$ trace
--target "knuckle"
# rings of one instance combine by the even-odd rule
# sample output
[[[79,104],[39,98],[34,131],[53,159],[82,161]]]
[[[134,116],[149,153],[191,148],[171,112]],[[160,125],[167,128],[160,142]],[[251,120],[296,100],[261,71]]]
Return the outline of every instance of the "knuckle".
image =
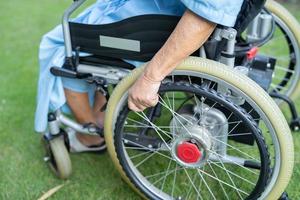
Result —
[[[158,103],[154,101],[152,101],[150,105],[153,107],[154,106]]]

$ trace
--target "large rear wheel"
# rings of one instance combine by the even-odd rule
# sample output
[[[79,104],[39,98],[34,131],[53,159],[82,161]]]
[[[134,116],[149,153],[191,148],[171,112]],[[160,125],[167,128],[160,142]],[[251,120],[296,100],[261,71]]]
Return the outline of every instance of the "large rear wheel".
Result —
[[[284,117],[275,103],[263,90],[252,81],[219,63],[199,58],[189,58],[178,66],[171,76],[165,79],[160,90],[160,99],[158,105],[143,112],[137,113],[130,111],[127,107],[127,91],[142,71],[142,68],[136,70],[116,87],[108,104],[105,122],[105,136],[109,152],[116,166],[123,177],[133,188],[146,198],[155,199],[276,199],[281,195],[287,185],[292,173],[293,163],[293,143],[289,128]],[[227,88],[227,93],[221,92],[220,88]],[[238,99],[233,99],[233,95]]]
[[[270,90],[270,92],[275,92],[286,95],[290,97],[294,100],[299,96],[300,90],[300,26],[297,20],[292,16],[288,10],[278,3],[272,0],[268,0],[265,6],[267,10],[271,13],[274,18],[275,22],[275,29],[274,36],[265,44],[260,48],[260,52],[269,56],[276,58],[277,60]]]

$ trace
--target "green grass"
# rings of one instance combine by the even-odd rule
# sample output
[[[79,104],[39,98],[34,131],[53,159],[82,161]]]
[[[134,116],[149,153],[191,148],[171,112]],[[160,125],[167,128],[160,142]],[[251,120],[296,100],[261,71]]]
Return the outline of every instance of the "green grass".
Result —
[[[66,185],[54,195],[52,199],[139,199],[139,197],[123,182],[115,169],[107,153],[103,155],[94,155],[90,154],[72,155],[73,169],[73,176],[67,181],[62,181],[54,177],[48,169],[42,159],[43,155],[42,147],[40,143],[40,135],[34,133],[33,124],[35,107],[36,87],[38,75],[38,46],[42,35],[56,25],[60,20],[62,12],[71,2],[70,0],[29,0],[25,1],[13,0],[6,1],[2,0],[0,3],[0,45],[0,199],[36,199],[51,188],[64,183]],[[300,178],[300,171],[298,153],[300,150],[300,138],[299,133],[293,133],[296,149],[296,163],[293,177],[289,185],[287,190],[292,199],[300,198],[300,193],[298,181]],[[300,19],[299,6],[292,5],[287,7]],[[300,111],[300,103],[298,100],[297,105]]]

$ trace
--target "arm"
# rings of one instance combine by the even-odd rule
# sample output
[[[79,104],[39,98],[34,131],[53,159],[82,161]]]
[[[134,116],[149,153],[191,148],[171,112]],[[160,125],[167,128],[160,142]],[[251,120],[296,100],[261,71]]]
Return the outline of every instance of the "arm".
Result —
[[[215,24],[209,22],[190,11],[188,9],[184,14],[173,32],[161,49],[156,54],[148,64],[142,74],[129,90],[128,107],[135,111],[141,111],[148,107],[156,105],[158,101],[158,97],[157,93],[161,82],[169,73],[171,73],[180,62],[203,45],[215,28]]]

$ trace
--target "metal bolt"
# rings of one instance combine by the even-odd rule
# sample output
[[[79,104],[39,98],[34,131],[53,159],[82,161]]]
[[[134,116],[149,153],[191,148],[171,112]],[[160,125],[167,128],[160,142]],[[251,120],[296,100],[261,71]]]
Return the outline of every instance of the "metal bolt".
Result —
[[[43,158],[44,162],[49,162],[50,161],[50,157],[46,156]]]
[[[90,127],[89,130],[90,133],[95,133],[96,132],[96,128],[94,127]]]
[[[152,148],[153,147],[150,143],[148,146],[148,148]]]

